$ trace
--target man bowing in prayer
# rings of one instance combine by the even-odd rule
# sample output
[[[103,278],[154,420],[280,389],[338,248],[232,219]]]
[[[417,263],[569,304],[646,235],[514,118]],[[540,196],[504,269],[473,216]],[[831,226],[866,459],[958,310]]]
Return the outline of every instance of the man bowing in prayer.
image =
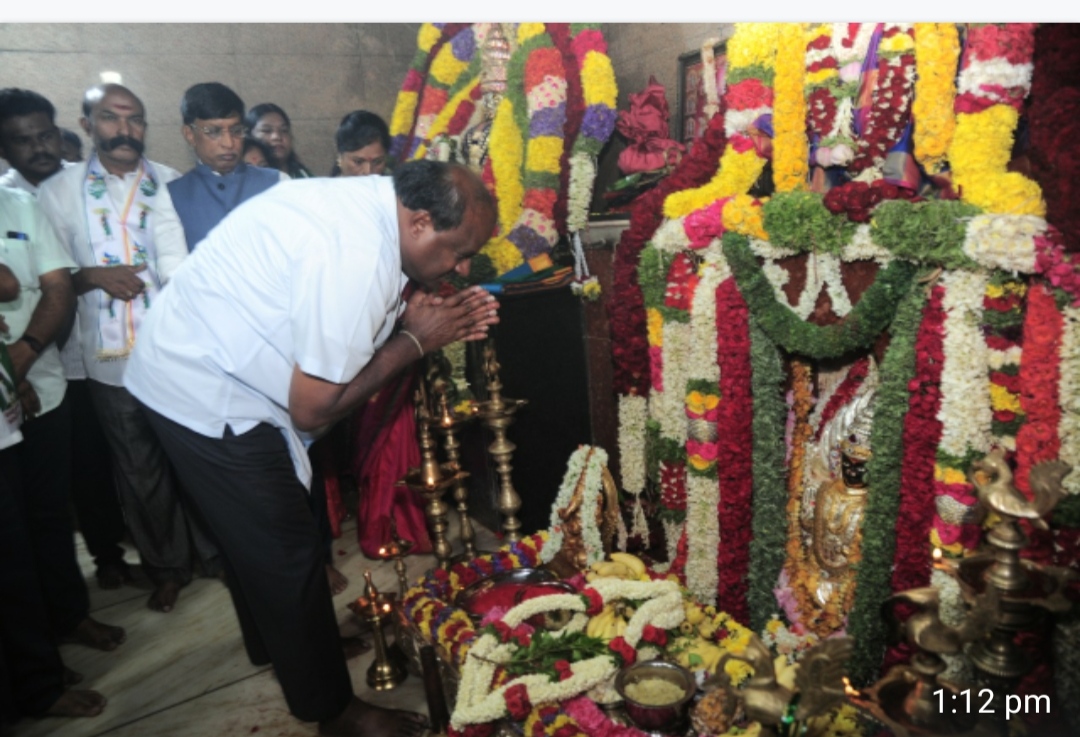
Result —
[[[353,694],[324,565],[323,544],[305,498],[312,474],[305,449],[311,434],[343,417],[411,363],[453,341],[482,339],[497,320],[496,300],[478,286],[441,299],[430,293],[445,276],[467,273],[469,260],[491,236],[496,218],[495,202],[479,178],[462,166],[418,160],[401,166],[393,176],[286,181],[241,205],[215,228],[179,269],[149,316],[125,376],[125,385],[139,401],[182,478],[184,489],[200,510],[219,541],[248,656],[254,664],[273,664],[291,713],[299,719],[319,722],[319,734],[387,737],[420,733],[424,723],[418,715],[392,711],[358,700]],[[425,288],[406,298],[402,293],[409,280]]]

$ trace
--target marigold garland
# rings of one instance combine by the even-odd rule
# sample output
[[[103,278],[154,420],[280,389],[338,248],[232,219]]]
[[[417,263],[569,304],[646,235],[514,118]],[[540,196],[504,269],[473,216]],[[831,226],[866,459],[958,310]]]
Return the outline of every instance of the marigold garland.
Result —
[[[956,122],[953,111],[956,92],[955,81],[960,52],[959,34],[954,23],[916,23],[915,30],[916,79],[912,114],[914,121],[914,151],[916,159],[930,175],[936,175],[943,171]]]
[[[804,89],[805,24],[793,23],[783,23],[780,27],[775,65],[775,84],[773,156],[773,179],[778,193],[806,189],[809,172],[809,145],[806,134],[806,120],[807,108]]]

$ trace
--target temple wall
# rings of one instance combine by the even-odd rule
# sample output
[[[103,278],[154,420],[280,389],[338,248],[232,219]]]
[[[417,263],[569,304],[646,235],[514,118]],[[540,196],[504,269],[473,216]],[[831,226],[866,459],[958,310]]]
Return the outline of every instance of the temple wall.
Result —
[[[186,88],[198,82],[219,81],[234,88],[248,106],[271,100],[285,109],[292,119],[296,152],[315,174],[327,174],[334,160],[333,134],[343,114],[364,107],[389,119],[399,87],[413,55],[418,24],[20,24],[0,23],[0,87],[17,86],[32,89],[48,97],[57,108],[57,124],[82,134],[77,123],[83,89],[100,81],[101,71],[120,72],[124,83],[144,100],[151,125],[147,137],[147,156],[186,172],[194,161],[180,133],[179,99]]]

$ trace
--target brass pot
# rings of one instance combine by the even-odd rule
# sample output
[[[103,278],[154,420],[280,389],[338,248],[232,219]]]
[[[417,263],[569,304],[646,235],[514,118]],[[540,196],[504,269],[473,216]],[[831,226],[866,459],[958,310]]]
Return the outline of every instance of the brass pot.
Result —
[[[624,668],[616,675],[615,688],[624,701],[623,709],[629,718],[644,731],[682,734],[686,732],[688,721],[689,706],[697,690],[696,682],[692,673],[679,665],[661,660],[653,660],[639,662]],[[650,705],[637,702],[626,694],[626,686],[652,679],[662,680],[676,685],[682,690],[682,696],[673,703],[661,705]]]

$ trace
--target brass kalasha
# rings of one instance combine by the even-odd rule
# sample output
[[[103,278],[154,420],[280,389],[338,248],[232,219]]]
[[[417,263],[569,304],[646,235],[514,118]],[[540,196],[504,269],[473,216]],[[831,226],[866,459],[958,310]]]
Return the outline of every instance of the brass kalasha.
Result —
[[[518,409],[527,404],[527,400],[506,398],[502,396],[502,383],[499,377],[500,365],[497,360],[493,339],[487,339],[483,349],[483,363],[488,399],[477,404],[477,413],[484,423],[495,435],[495,440],[487,449],[495,461],[500,480],[500,488],[497,498],[497,509],[504,518],[502,528],[507,542],[515,542],[521,539],[521,522],[515,517],[521,506],[521,498],[514,489],[511,477],[511,461],[516,445],[508,440],[507,431]]]
[[[436,443],[431,430],[432,420],[427,408],[422,389],[415,394],[417,432],[421,456],[421,467],[410,469],[404,480],[399,482],[423,496],[426,502],[425,515],[438,565],[445,569],[450,567],[452,549],[447,536],[449,506],[441,499],[446,491],[468,475],[453,463],[440,464],[436,454]]]
[[[364,594],[356,600],[355,611],[370,624],[375,654],[375,658],[367,673],[367,683],[372,689],[380,691],[393,689],[405,680],[408,674],[402,658],[391,653],[387,645],[382,625],[385,617],[389,616],[394,610],[394,606],[388,598],[378,592],[372,580],[370,569],[364,572],[365,582]]]

